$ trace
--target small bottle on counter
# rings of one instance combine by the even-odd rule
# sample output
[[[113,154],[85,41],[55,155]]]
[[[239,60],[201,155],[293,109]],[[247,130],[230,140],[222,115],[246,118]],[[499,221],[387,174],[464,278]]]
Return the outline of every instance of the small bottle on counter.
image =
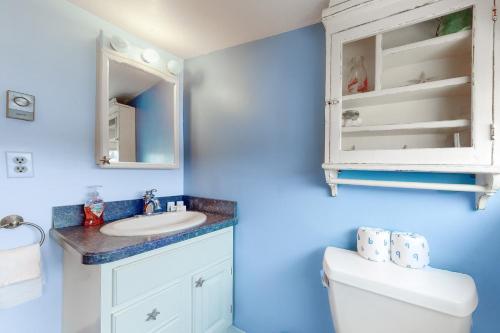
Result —
[[[94,226],[98,226],[104,224],[104,202],[100,196],[98,189],[103,186],[90,186],[89,189],[90,189],[89,194],[89,199],[85,202],[84,207],[85,218],[84,225],[86,227]]]

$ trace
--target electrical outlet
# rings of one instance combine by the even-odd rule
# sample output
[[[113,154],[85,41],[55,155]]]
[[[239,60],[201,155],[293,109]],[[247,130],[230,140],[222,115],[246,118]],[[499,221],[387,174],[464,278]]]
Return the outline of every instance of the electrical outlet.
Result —
[[[6,152],[7,172],[7,177],[12,178],[24,178],[33,177],[34,173],[32,153],[26,152]]]
[[[15,156],[14,159],[14,163],[18,164],[19,165],[23,165],[27,163],[27,158],[24,156]]]

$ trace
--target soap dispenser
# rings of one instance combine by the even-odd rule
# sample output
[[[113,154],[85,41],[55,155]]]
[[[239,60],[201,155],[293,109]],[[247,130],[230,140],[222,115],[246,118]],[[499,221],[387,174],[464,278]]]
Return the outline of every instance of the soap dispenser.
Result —
[[[104,221],[104,202],[100,196],[98,189],[103,186],[89,186],[89,199],[85,202],[84,207],[85,217],[84,226],[86,227],[103,225]]]

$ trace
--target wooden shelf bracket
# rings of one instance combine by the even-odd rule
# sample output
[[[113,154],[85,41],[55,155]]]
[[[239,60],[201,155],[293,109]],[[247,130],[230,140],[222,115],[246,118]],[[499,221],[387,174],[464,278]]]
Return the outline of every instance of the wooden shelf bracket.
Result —
[[[500,189],[500,174],[476,174],[476,184],[478,184],[486,187],[486,191],[476,193],[476,210],[483,210],[486,208],[488,200]]]

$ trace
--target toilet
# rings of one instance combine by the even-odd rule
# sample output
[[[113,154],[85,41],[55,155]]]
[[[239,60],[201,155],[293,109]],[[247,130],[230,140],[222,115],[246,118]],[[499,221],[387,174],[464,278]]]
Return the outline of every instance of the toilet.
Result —
[[[431,268],[416,270],[401,267],[391,262],[379,263],[364,259],[355,252],[328,246],[324,254],[323,267],[323,283],[328,289],[330,306],[336,333],[471,333],[472,315],[478,304],[478,298],[474,281],[469,275]]]

